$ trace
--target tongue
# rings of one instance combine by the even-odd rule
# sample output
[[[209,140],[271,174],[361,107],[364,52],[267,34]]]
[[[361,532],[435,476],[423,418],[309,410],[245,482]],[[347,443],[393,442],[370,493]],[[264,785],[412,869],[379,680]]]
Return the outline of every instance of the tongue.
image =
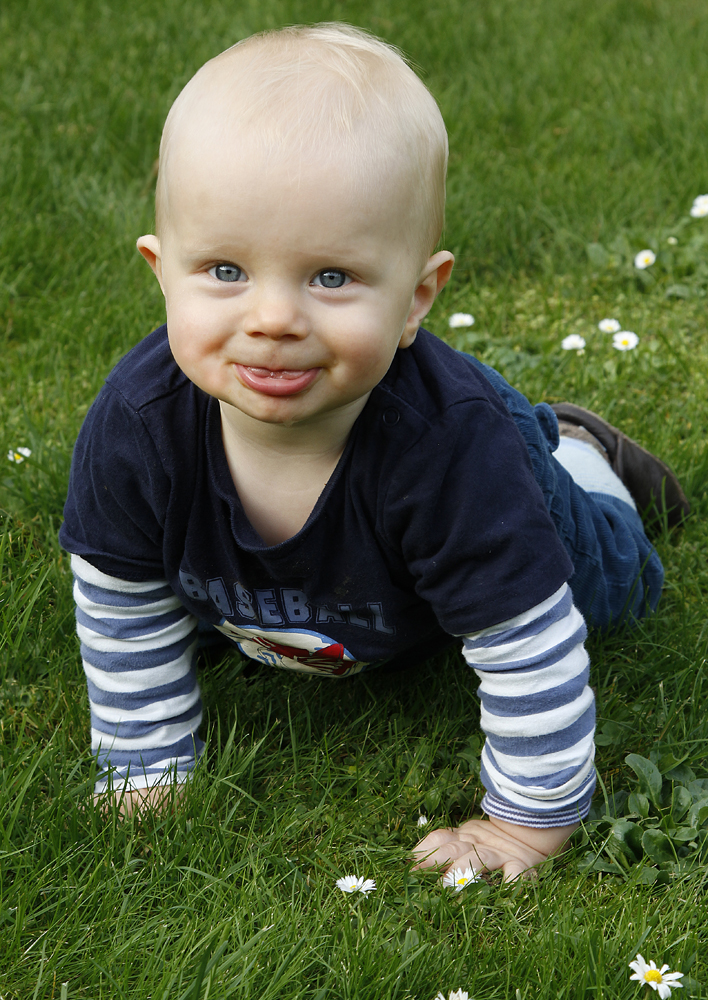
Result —
[[[247,387],[267,395],[279,396],[292,395],[300,392],[307,388],[315,379],[319,372],[318,368],[303,370],[273,370],[236,364],[236,368],[240,379]]]

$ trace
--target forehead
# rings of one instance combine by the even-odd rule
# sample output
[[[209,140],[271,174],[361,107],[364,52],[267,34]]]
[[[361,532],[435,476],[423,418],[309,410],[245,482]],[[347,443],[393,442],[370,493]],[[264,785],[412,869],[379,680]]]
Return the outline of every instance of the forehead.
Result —
[[[384,150],[377,152],[351,144],[343,145],[303,135],[277,144],[250,128],[231,122],[226,125],[218,114],[196,116],[174,135],[164,176],[166,226],[186,240],[208,240],[222,244],[258,231],[259,238],[282,241],[320,240],[330,244],[334,238],[359,245],[408,242],[415,227],[415,198],[409,170]]]

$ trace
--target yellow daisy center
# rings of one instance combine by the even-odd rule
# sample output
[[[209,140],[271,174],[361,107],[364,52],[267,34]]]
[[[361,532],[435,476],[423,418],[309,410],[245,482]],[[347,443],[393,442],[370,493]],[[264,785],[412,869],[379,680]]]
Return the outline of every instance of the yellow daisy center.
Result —
[[[465,885],[468,881],[467,877],[463,876],[459,878],[458,877],[456,884],[461,885]]]
[[[650,969],[645,972],[644,977],[646,982],[656,982],[661,983],[663,978],[661,972],[657,969]]]

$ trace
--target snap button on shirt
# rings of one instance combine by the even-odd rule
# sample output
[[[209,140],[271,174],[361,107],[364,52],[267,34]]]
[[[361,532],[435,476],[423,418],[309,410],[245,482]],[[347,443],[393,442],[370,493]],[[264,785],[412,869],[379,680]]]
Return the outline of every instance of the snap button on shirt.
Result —
[[[400,415],[397,409],[390,407],[383,412],[383,420],[386,425],[392,426],[398,423],[400,419]]]

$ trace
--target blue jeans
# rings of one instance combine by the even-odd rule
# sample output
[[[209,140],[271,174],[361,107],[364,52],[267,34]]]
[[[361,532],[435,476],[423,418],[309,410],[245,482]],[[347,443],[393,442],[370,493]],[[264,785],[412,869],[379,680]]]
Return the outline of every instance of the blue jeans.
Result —
[[[558,422],[552,408],[546,402],[533,406],[496,371],[469,355],[465,355],[485,376],[505,403],[527,446],[536,480],[541,489],[550,515],[574,566],[574,572],[569,581],[576,605],[590,624],[602,630],[641,617],[656,609],[660,596],[664,577],[663,568],[657,552],[646,536],[641,519],[634,509],[619,499],[601,493],[589,493],[579,487],[552,454],[559,444]]]

